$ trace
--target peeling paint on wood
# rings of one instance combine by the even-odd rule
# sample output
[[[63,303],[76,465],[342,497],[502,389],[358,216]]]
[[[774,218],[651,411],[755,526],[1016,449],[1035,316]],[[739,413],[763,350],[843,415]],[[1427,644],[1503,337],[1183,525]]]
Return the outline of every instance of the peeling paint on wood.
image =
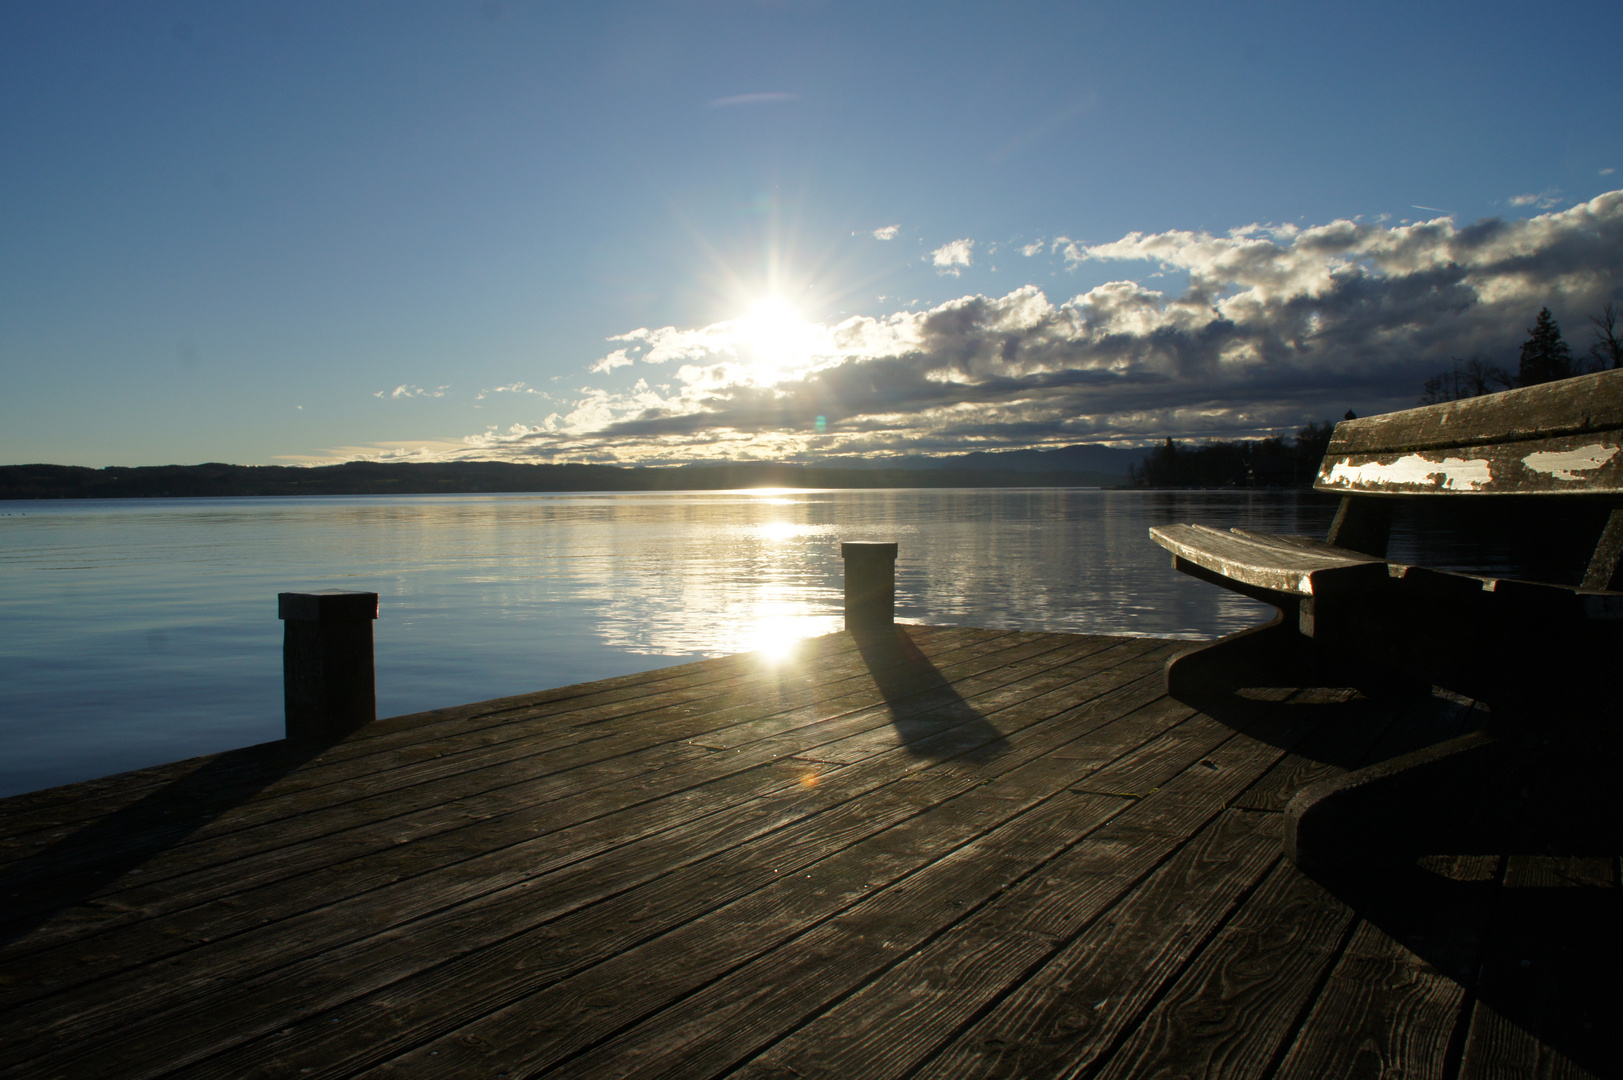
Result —
[[[1550,475],[1559,480],[1576,481],[1585,479],[1576,474],[1599,469],[1619,453],[1620,447],[1596,443],[1566,452],[1535,452],[1523,458],[1523,465],[1530,470]]]
[[[1333,464],[1324,483],[1327,487],[1363,489],[1388,485],[1408,487],[1426,487],[1440,491],[1479,491],[1493,482],[1492,463],[1486,458],[1429,457],[1423,454],[1410,454],[1389,463],[1370,462],[1355,465],[1350,458]]]

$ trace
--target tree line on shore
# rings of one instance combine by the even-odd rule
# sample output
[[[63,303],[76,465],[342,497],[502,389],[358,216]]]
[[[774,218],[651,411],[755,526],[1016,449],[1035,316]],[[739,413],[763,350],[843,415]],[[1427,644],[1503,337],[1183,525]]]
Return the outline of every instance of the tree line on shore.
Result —
[[[1291,438],[1283,435],[1251,440],[1216,441],[1181,445],[1170,437],[1152,451],[1141,464],[1129,468],[1129,484],[1139,487],[1254,487],[1267,488],[1311,486],[1333,431],[1334,421],[1308,423]]]
[[[725,490],[764,487],[815,488],[1028,487],[1116,486],[1122,482],[1118,474],[1081,471],[1022,472],[1009,469],[946,468],[942,469],[850,468],[757,462],[669,467],[625,467],[595,464],[531,464],[483,461],[428,463],[353,462],[317,467],[208,464],[95,468],[44,464],[0,466],[0,500],[104,498],[381,495],[475,493]]]

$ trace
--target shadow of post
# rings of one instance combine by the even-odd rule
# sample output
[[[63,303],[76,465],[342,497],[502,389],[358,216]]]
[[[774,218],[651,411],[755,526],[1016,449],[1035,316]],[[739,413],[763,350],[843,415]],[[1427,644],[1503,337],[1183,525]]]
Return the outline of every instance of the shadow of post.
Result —
[[[200,829],[321,753],[331,742],[291,742],[283,740],[248,747],[207,757],[196,769],[91,822],[0,869],[0,894],[6,914],[0,921],[0,946],[19,940],[63,910],[81,904],[160,853],[179,844]]]
[[[922,651],[904,624],[852,633],[860,653],[890,711],[893,724],[906,750],[915,756],[942,759],[958,757],[979,763],[1008,750],[1008,740],[983,714],[968,703]]]

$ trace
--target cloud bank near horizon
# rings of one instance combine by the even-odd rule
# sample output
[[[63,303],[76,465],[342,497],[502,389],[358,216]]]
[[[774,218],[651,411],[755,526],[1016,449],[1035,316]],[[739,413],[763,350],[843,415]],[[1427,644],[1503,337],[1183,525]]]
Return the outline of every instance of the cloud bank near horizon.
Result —
[[[583,386],[568,408],[532,423],[466,436],[458,447],[404,448],[365,456],[391,460],[464,458],[651,463],[723,458],[784,460],[1146,440],[1160,438],[1234,438],[1293,428],[1311,419],[1338,418],[1349,405],[1372,413],[1412,405],[1424,379],[1460,358],[1483,357],[1508,367],[1541,305],[1562,317],[1575,354],[1584,353],[1583,321],[1623,288],[1623,190],[1523,220],[1486,219],[1463,227],[1446,217],[1393,227],[1341,219],[1322,226],[1252,225],[1221,234],[1172,230],[1090,245],[1061,237],[1052,247],[1065,264],[1150,263],[1158,274],[1187,274],[1187,288],[1173,296],[1131,280],[1111,281],[1056,304],[1035,284],[998,296],[968,295],[927,310],[850,318],[834,326],[762,324],[749,318],[694,328],[640,328],[609,339],[616,348],[588,368],[597,375],[628,367],[641,376],[627,389]],[[965,238],[932,252],[937,267],[968,266],[973,243]]]

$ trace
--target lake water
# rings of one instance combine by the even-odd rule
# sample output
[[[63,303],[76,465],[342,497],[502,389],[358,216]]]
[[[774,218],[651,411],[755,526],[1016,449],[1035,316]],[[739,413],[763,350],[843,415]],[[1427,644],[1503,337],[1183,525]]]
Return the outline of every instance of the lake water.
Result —
[[[1335,503],[1307,492],[976,490],[789,491],[0,502],[0,796],[282,737],[279,592],[329,588],[377,591],[381,609],[375,632],[379,715],[396,715],[788,643],[842,627],[841,541],[898,541],[898,619],[936,624],[1177,637],[1211,637],[1263,621],[1267,608],[1171,571],[1169,556],[1146,537],[1149,525],[1184,521],[1323,536]]]

